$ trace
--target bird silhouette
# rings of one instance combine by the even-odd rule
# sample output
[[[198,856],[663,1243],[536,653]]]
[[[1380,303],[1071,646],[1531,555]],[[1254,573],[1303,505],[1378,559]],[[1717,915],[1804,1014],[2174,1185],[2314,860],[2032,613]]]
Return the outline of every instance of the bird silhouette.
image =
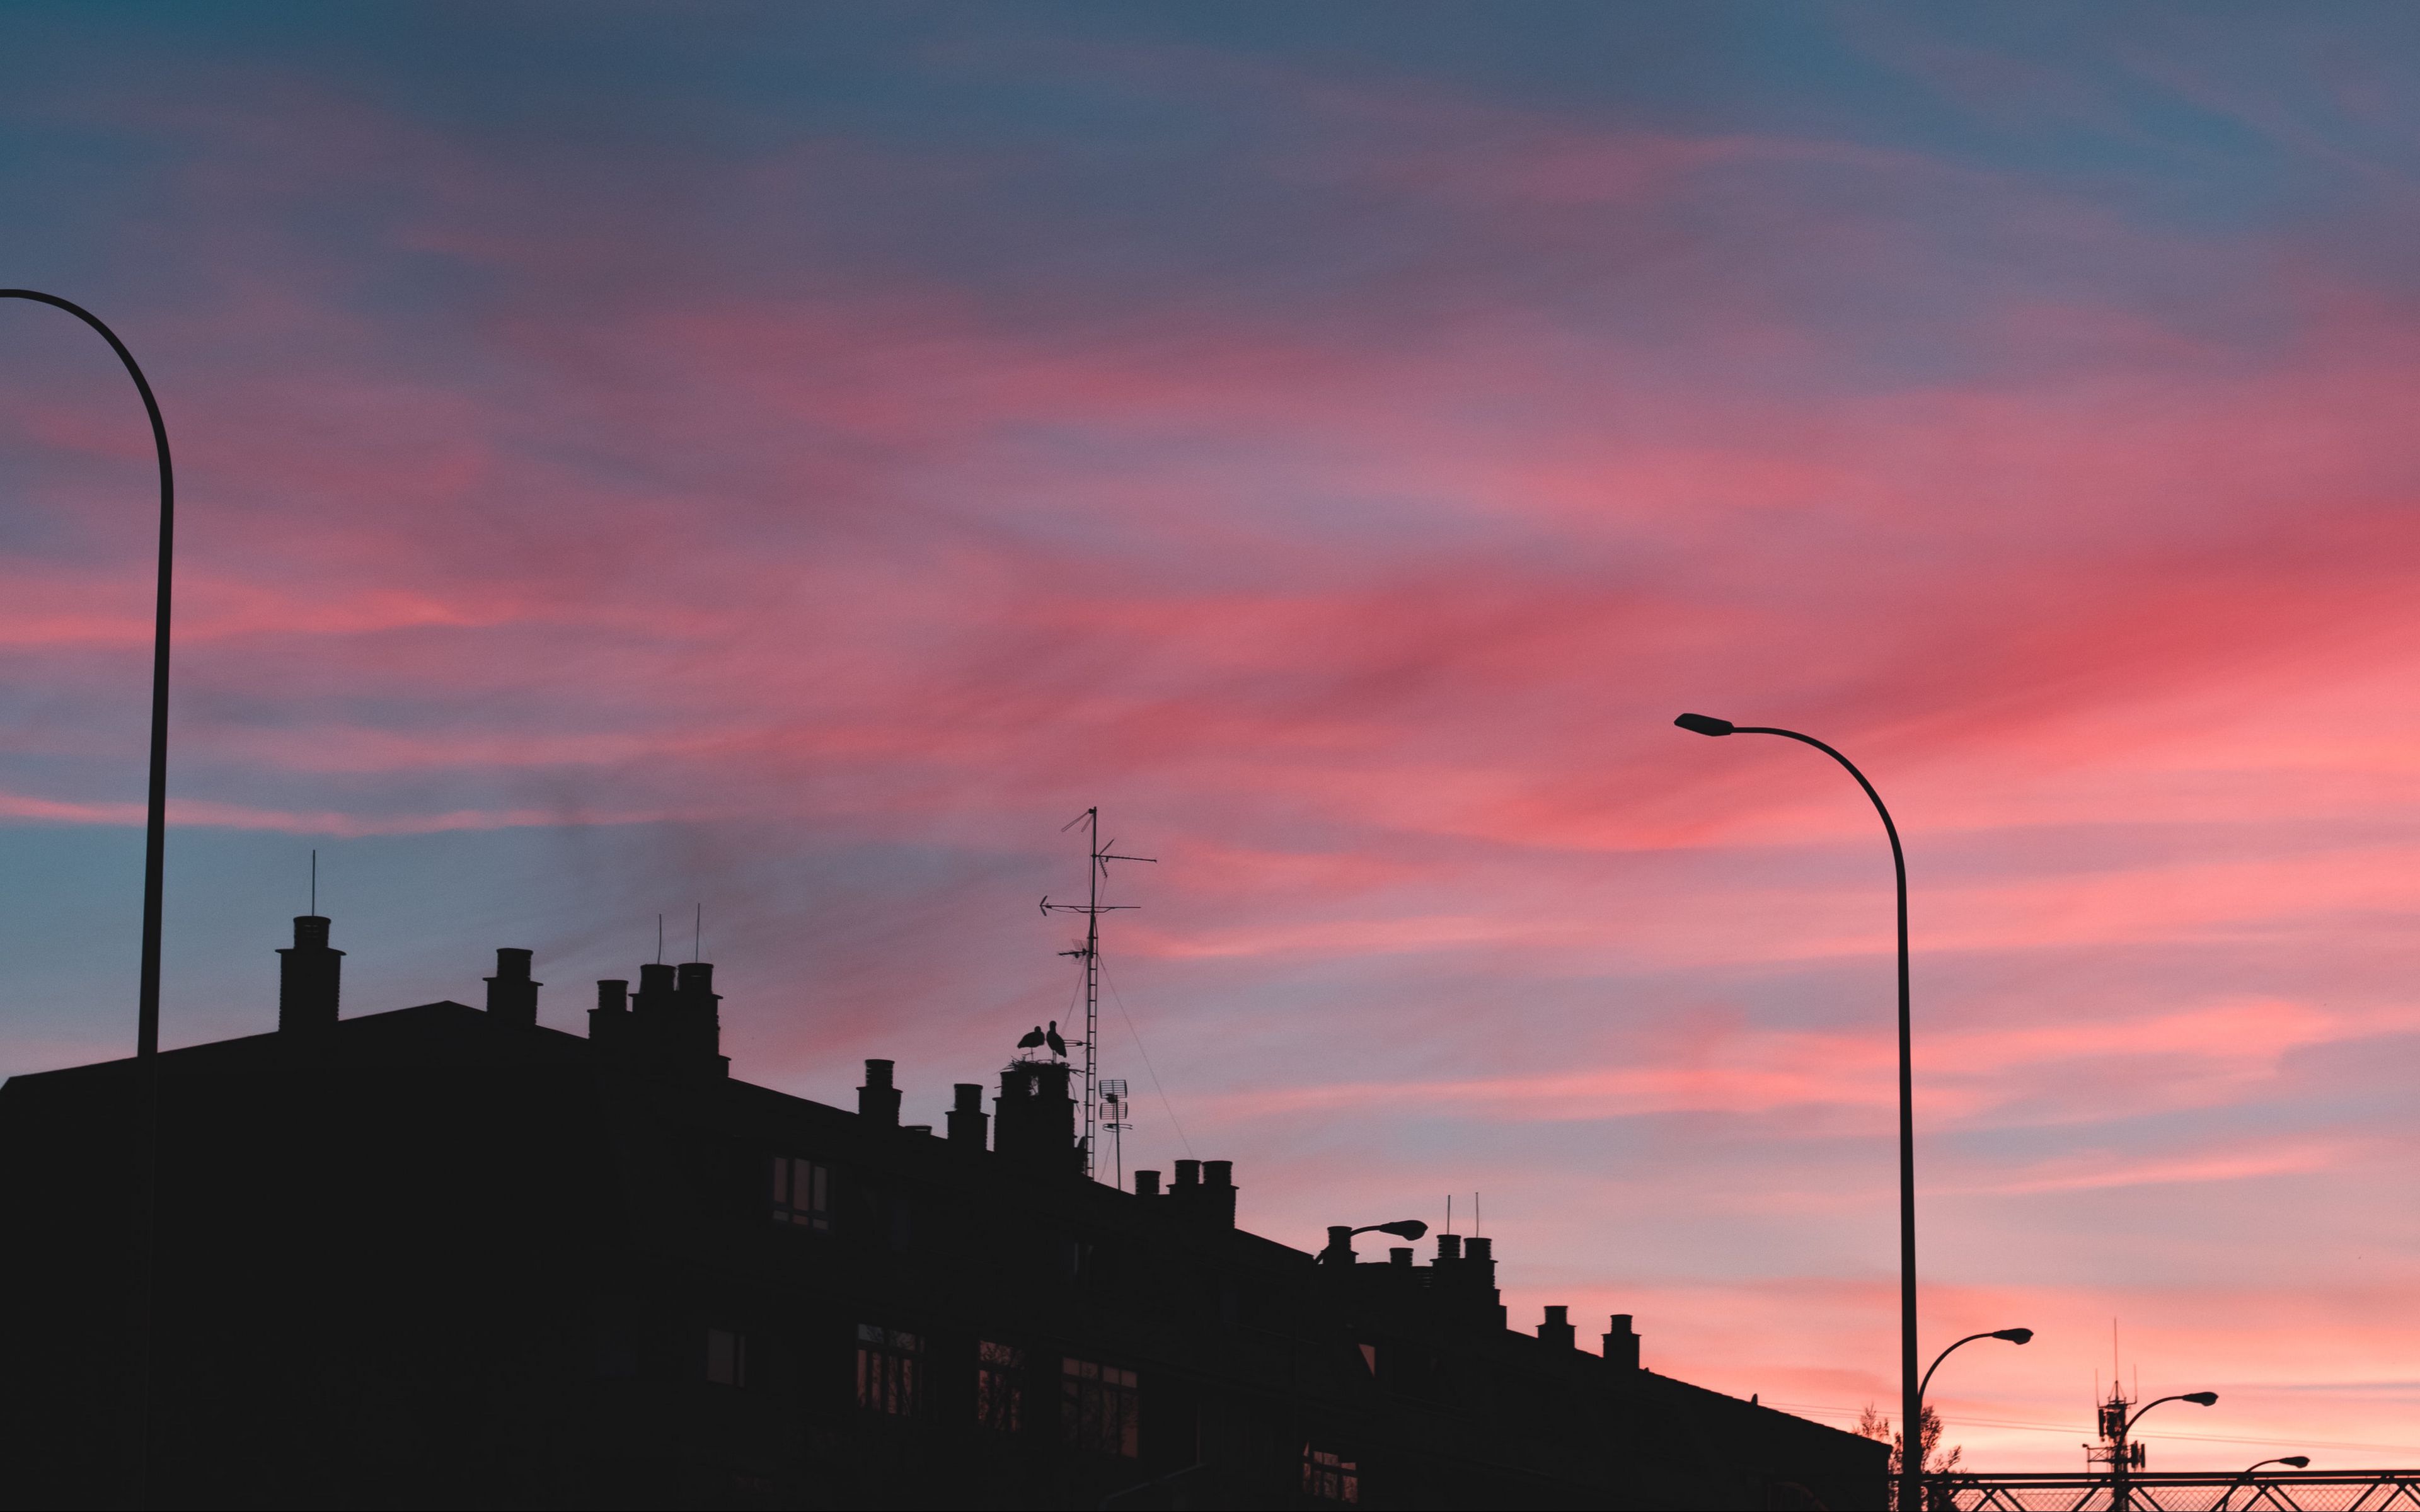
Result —
[[[1031,1032],[1020,1038],[1016,1046],[1021,1050],[1038,1047],[1046,1042],[1045,1031],[1037,1025]]]
[[[1063,1059],[1066,1055],[1066,1043],[1056,1029],[1056,1021],[1051,1021],[1048,1029],[1045,1035],[1045,1041],[1055,1055]]]

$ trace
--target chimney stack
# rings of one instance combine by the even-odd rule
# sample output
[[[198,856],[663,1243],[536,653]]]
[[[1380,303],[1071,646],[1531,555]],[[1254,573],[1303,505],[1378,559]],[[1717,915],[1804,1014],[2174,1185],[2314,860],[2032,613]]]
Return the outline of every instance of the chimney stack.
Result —
[[[901,1101],[901,1093],[892,1084],[894,1066],[893,1060],[870,1058],[864,1061],[865,1084],[859,1088],[859,1111],[861,1118],[889,1126],[896,1126]]]
[[[1010,1063],[1001,1072],[994,1134],[994,1152],[1047,1171],[1081,1174],[1082,1153],[1076,1134],[1076,1103],[1070,1090],[1070,1067],[1062,1063],[1020,1059]]]
[[[1135,1174],[1135,1196],[1146,1197],[1155,1197],[1160,1195],[1160,1172],[1156,1170],[1138,1170]]]
[[[1603,1335],[1603,1356],[1608,1365],[1621,1369],[1634,1370],[1640,1368],[1640,1339],[1633,1328],[1633,1314],[1610,1314],[1611,1330]]]
[[[988,1118],[981,1109],[983,1088],[980,1084],[954,1084],[954,1104],[947,1116],[947,1136],[950,1142],[980,1150],[986,1148]]]
[[[501,1025],[520,1027],[535,1027],[539,983],[531,978],[533,951],[522,949],[500,948],[497,951],[496,974],[487,979],[487,1011],[492,1020]]]
[[[1551,1347],[1566,1350],[1575,1349],[1575,1328],[1569,1320],[1567,1305],[1548,1305],[1544,1308],[1544,1317],[1538,1330],[1538,1335],[1543,1342]]]
[[[1198,1159],[1179,1159],[1174,1163],[1175,1176],[1173,1186],[1176,1193],[1199,1186],[1201,1180],[1202,1165]]]
[[[675,968],[675,990],[682,1059],[698,1070],[727,1077],[729,1058],[720,1056],[719,995],[712,991],[713,964],[702,962],[680,963]]]
[[[329,948],[330,918],[314,915],[294,918],[294,945],[280,949],[279,1031],[302,1032],[331,1027],[337,1022],[342,952]]]
[[[1236,1203],[1236,1191],[1233,1180],[1233,1162],[1220,1160],[1202,1162],[1202,1188],[1200,1200],[1219,1227],[1233,1227]]]
[[[719,1051],[719,995],[712,991],[712,964],[694,962],[676,965],[652,962],[641,966],[639,991],[631,996],[629,1034],[639,1063],[652,1073],[675,1078],[728,1076],[728,1058]]]
[[[1437,1262],[1458,1262],[1462,1257],[1462,1237],[1449,1233],[1436,1235],[1438,1248],[1436,1257]]]
[[[601,980],[597,982],[597,1007],[589,1012],[589,1039],[600,1044],[619,1045],[629,1026],[627,980]]]

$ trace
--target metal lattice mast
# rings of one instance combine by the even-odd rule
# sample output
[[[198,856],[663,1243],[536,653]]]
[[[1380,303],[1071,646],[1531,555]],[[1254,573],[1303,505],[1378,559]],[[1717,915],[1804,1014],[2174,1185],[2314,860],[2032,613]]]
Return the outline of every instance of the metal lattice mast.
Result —
[[[1095,805],[1062,827],[1062,833],[1084,824],[1088,829],[1088,891],[1085,904],[1054,903],[1045,895],[1040,907],[1046,916],[1055,912],[1081,913],[1087,919],[1087,931],[1083,946],[1060,953],[1081,958],[1084,969],[1085,1027],[1081,1041],[1083,1050],[1082,1149],[1085,1176],[1095,1177],[1098,1122],[1096,1099],[1099,967],[1099,918],[1103,913],[1135,908],[1140,905],[1104,904],[1099,897],[1109,861],[1156,862],[1156,858],[1111,854],[1114,839],[1104,845],[1099,837],[1098,810]]]

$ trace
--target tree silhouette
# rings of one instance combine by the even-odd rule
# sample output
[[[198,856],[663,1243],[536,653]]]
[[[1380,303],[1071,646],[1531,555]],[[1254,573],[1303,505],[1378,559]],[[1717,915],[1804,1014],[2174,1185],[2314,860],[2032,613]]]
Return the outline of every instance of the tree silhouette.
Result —
[[[1855,1430],[1861,1436],[1889,1444],[1890,1503],[1891,1512],[1897,1512],[1903,1456],[1903,1437],[1893,1432],[1891,1422],[1870,1403],[1866,1404]],[[1944,1458],[1938,1450],[1944,1427],[1934,1409],[1928,1404],[1920,1410],[1919,1436],[1922,1473],[1927,1475],[1946,1474],[1959,1467],[1962,1457],[1962,1446],[1953,1446]],[[1925,1512],[1949,1512],[1954,1504],[1946,1489],[1936,1486],[1928,1489]]]

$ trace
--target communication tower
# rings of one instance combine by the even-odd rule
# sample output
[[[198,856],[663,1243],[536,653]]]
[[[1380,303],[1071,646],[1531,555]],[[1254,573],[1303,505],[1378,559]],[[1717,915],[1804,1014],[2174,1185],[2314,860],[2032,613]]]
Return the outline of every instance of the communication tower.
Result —
[[[1111,854],[1114,838],[1105,845],[1099,839],[1098,807],[1090,808],[1062,828],[1063,833],[1083,824],[1088,829],[1088,890],[1085,903],[1054,903],[1046,895],[1039,905],[1045,917],[1060,912],[1084,915],[1088,929],[1082,945],[1059,953],[1081,960],[1084,969],[1085,1027],[1083,1037],[1083,1116],[1082,1156],[1085,1174],[1096,1179],[1096,1143],[1098,1105],[1096,1092],[1099,967],[1099,917],[1106,912],[1134,909],[1140,906],[1102,903],[1101,891],[1110,861],[1156,863],[1156,858]],[[1123,1113],[1125,1103],[1122,1095],[1118,1105]]]

